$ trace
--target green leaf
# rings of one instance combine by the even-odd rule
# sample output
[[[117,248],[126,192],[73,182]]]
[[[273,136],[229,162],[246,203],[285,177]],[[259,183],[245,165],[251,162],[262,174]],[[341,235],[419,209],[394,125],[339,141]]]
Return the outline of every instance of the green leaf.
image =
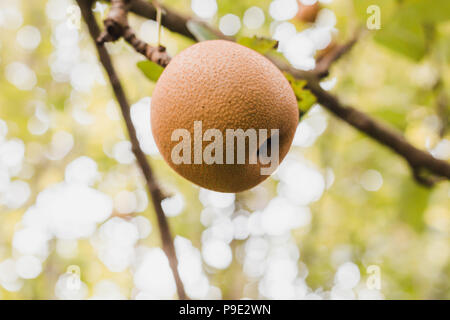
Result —
[[[300,112],[300,116],[303,116],[311,107],[311,106],[315,104],[317,100],[313,93],[309,90],[308,89],[304,89],[297,93],[296,92],[296,96],[298,100],[298,105]]]
[[[376,5],[380,8],[381,16],[381,27],[383,27],[386,22],[391,20],[391,16],[397,11],[398,6],[398,2],[393,0],[353,0],[353,4],[354,10],[358,19],[365,25],[367,20],[370,15],[367,11],[367,8],[372,5]]]
[[[434,32],[434,27],[436,24],[450,20],[450,1],[446,0],[406,0],[395,10],[395,14],[392,14],[390,19],[386,19],[384,10],[381,10],[382,16],[381,30],[377,31],[375,35],[375,40],[388,48],[412,59],[418,61],[422,59],[427,52],[429,46],[429,42],[432,38],[429,32]],[[360,4],[361,6],[361,2],[354,0]]]
[[[415,15],[419,18],[422,23],[438,23],[448,21],[450,20],[450,1],[446,0],[409,0],[405,6],[407,10],[415,11]]]
[[[376,33],[375,38],[376,41],[392,50],[404,55],[416,61],[421,60],[426,53],[427,49],[427,37],[423,26],[417,21],[413,15],[403,14],[398,16]]]
[[[438,38],[436,42],[437,48],[437,52],[441,52],[442,57],[445,63],[450,64],[450,37],[446,36],[443,32],[442,34],[438,34]]]
[[[372,5],[376,5],[380,8],[381,16],[381,28],[383,29],[386,24],[400,15],[408,15],[419,24],[426,22],[429,23],[438,23],[450,20],[450,1],[446,0],[404,0],[400,1],[388,0],[353,0],[353,4],[355,12],[358,18],[365,24],[369,15],[367,12],[367,8]]]
[[[154,82],[158,80],[164,69],[164,68],[157,64],[151,61],[145,60],[147,61],[141,61],[137,63],[137,67],[141,70],[148,79]]]
[[[203,24],[200,22],[193,20],[189,20],[186,25],[189,31],[193,34],[197,41],[201,41],[212,40],[218,39],[218,36],[209,29]]]
[[[431,193],[431,188],[426,188],[418,184],[412,179],[407,179],[401,186],[400,197],[401,199],[399,209],[399,218],[408,224],[418,232],[422,232],[425,228],[424,213],[427,208]],[[410,200],[414,198],[414,201]]]
[[[255,36],[253,37],[240,37],[237,41],[237,43],[252,49],[264,55],[266,53],[273,49],[277,46],[278,41],[270,39],[260,38]]]
[[[390,108],[383,108],[371,113],[373,115],[380,118],[386,122],[390,123],[392,125],[398,129],[402,131],[406,128],[407,125],[406,116],[404,112],[397,110],[399,108],[392,107]]]
[[[305,80],[298,80],[294,78],[291,74],[285,72],[284,74],[287,79],[292,87],[296,97],[300,114],[300,118],[306,113],[317,100],[314,94],[309,90],[304,88],[307,83]]]

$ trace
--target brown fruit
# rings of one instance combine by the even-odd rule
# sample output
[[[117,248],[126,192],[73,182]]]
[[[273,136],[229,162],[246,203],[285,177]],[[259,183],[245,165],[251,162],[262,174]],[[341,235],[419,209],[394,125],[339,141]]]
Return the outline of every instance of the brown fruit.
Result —
[[[158,148],[166,162],[179,174],[199,186],[221,192],[240,192],[251,188],[266,179],[269,175],[261,175],[260,167],[269,167],[258,162],[254,164],[249,163],[249,144],[246,138],[246,155],[245,164],[226,164],[226,129],[266,129],[270,138],[271,129],[279,129],[279,161],[282,161],[289,149],[298,123],[298,110],[295,95],[284,75],[266,58],[253,50],[230,41],[213,40],[198,43],[186,49],[173,58],[160,77],[153,92],[151,107],[151,123],[153,135]],[[194,121],[202,121],[202,134],[208,129],[217,129],[223,134],[223,164],[216,163],[210,164],[204,163],[194,164]],[[187,129],[191,138],[189,144],[191,151],[190,159],[192,164],[175,164],[171,156],[174,148],[182,139],[171,140],[172,134],[176,129]],[[203,141],[201,151],[212,142]],[[258,136],[258,148],[265,143]],[[251,157],[257,155],[257,151],[253,149]]]

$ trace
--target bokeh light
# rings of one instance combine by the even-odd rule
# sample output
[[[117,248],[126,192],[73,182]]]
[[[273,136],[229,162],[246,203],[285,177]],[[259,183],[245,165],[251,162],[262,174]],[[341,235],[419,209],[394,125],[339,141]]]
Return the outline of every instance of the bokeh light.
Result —
[[[338,120],[319,103],[314,103],[299,121],[290,150],[274,174],[255,188],[238,194],[214,192],[194,185],[176,175],[161,157],[152,135],[151,120],[151,97],[154,84],[143,76],[136,64],[143,59],[123,40],[106,44],[131,105],[130,114],[139,144],[153,170],[156,181],[164,196],[161,206],[171,228],[178,262],[178,270],[188,297],[192,299],[448,299],[449,231],[450,226],[449,181],[443,181],[431,188],[425,188],[416,183],[406,162],[396,154]],[[0,2],[1,99],[0,118],[0,299],[177,299],[177,289],[168,258],[162,249],[159,226],[149,189],[136,160],[120,107],[116,101],[75,2],[71,0],[10,1]],[[436,39],[427,43],[427,53],[418,63],[381,47],[371,32],[365,33],[356,46],[332,66],[327,76],[320,80],[320,86],[343,102],[403,133],[409,143],[444,161],[450,161],[450,141],[446,111],[441,102],[448,94],[448,64],[445,58],[445,40],[450,33],[446,24],[434,26]],[[365,27],[353,0],[282,0],[237,2],[209,0],[169,0],[163,6],[216,28],[223,34],[238,39],[254,36],[277,40],[279,45],[270,53],[297,70],[314,71],[324,55],[349,39],[358,26]],[[154,45],[157,41],[158,22],[132,14],[129,21],[139,38]],[[172,56],[191,45],[192,41],[162,27],[160,40]],[[317,5],[319,10],[314,21],[303,21],[297,16],[299,6]],[[391,11],[390,20],[400,15],[400,11]],[[99,22],[102,14],[99,8],[94,13]],[[377,269],[383,279],[377,287]],[[383,19],[382,31],[389,22]]]

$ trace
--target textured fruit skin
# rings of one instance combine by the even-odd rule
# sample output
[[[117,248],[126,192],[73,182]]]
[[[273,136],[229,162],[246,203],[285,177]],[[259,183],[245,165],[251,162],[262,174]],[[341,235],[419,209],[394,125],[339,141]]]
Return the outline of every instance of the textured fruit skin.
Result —
[[[280,163],[290,148],[299,118],[295,94],[283,74],[266,58],[253,50],[230,41],[213,40],[198,43],[186,49],[173,58],[160,77],[154,90],[151,103],[151,125],[154,138],[158,148],[166,162],[179,174],[199,186],[219,192],[239,192],[252,188],[267,178],[267,175],[261,175],[259,162],[255,164],[248,164],[248,154],[245,164],[225,164],[225,129],[267,129],[270,136],[270,129],[280,129],[279,159]],[[203,121],[203,133],[210,128],[219,129],[223,135],[224,164],[193,164],[194,148],[193,144],[194,130],[194,121]],[[191,150],[192,164],[173,164],[171,157],[172,148],[180,142],[171,140],[172,131],[183,127],[191,132]],[[203,141],[203,148],[210,143]]]

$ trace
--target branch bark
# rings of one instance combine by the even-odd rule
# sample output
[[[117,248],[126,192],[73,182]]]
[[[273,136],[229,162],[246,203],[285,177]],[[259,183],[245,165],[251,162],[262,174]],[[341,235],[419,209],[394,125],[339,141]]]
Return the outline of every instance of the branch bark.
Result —
[[[445,161],[437,159],[428,153],[417,148],[412,145],[400,134],[396,131],[377,121],[360,111],[351,107],[342,105],[337,98],[321,88],[318,82],[309,82],[308,87],[316,96],[320,104],[327,107],[328,110],[354,127],[388,147],[407,161],[411,168],[414,176],[418,182],[427,186],[431,186],[443,177],[450,179],[450,165]],[[422,175],[428,171],[438,177],[429,177]]]
[[[191,18],[173,11],[166,7],[162,5],[160,6],[163,10],[164,14],[161,21],[162,25],[166,27],[170,30],[174,32],[185,36],[195,41],[197,41],[195,37],[189,30],[187,26],[187,21],[191,20]],[[148,19],[156,20],[156,16],[157,14],[156,9],[150,1],[142,0],[131,0],[130,11],[140,16],[144,17]]]
[[[176,283],[178,296],[181,299],[187,299],[181,279],[178,270],[178,262],[169,226],[166,218],[161,206],[161,201],[164,199],[162,193],[154,178],[152,170],[145,155],[141,149],[137,138],[136,131],[131,120],[130,109],[126,96],[120,81],[114,68],[110,57],[104,45],[95,41],[101,33],[98,25],[92,12],[92,0],[76,0],[79,6],[83,17],[88,27],[91,36],[95,44],[99,58],[108,76],[116,98],[119,104],[127,129],[132,146],[132,150],[146,180],[147,185],[157,217],[162,243],[162,247],[168,258],[171,269]]]
[[[450,179],[450,164],[445,161],[434,158],[432,155],[415,147],[406,140],[402,134],[388,127],[382,123],[366,114],[352,107],[342,105],[338,98],[322,89],[319,83],[321,78],[328,74],[329,67],[345,53],[349,51],[357,41],[356,37],[348,43],[339,47],[327,58],[322,58],[323,62],[320,62],[319,68],[311,72],[307,72],[295,69],[286,62],[274,56],[267,55],[267,58],[273,62],[280,70],[292,74],[295,78],[307,80],[309,89],[316,95],[318,102],[340,119],[369,136],[381,144],[389,148],[399,155],[403,157],[411,167],[413,175],[417,182],[427,186],[431,186],[435,183],[443,179]],[[187,23],[191,18],[177,13],[165,7],[165,14],[161,24],[173,32],[176,32],[196,41],[195,36],[191,33],[187,27]],[[143,0],[131,0],[130,11],[149,19],[156,19],[156,10],[151,3]],[[205,25],[212,32],[222,39],[229,39],[213,28]],[[431,173],[435,176],[426,176],[427,173]]]
[[[145,56],[149,60],[154,62],[164,67],[170,62],[170,58],[166,51],[166,48],[160,45],[157,48],[152,46],[139,39],[136,35],[133,29],[129,26],[128,19],[128,13],[132,0],[111,0],[111,6],[107,17],[104,21],[105,30],[95,39],[99,44],[103,44],[106,42],[115,41],[122,37],[138,52]]]
[[[345,54],[350,51],[357,42],[359,38],[359,32],[357,32],[349,41],[343,44],[337,44],[332,47],[331,50],[319,58],[318,58],[317,62],[316,67],[313,72],[318,78],[323,78],[329,75],[329,70],[332,64],[341,58]]]

